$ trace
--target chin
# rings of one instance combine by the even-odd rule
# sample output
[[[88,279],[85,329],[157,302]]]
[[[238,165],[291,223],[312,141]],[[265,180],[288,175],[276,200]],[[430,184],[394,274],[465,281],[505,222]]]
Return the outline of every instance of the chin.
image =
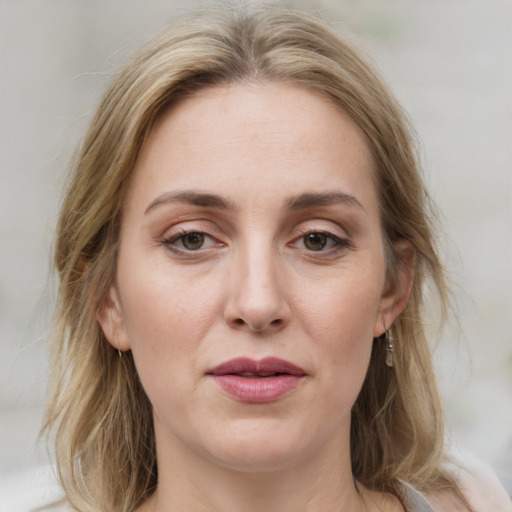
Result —
[[[300,458],[296,450],[292,451],[285,451],[277,447],[273,447],[257,445],[253,445],[249,447],[243,446],[234,449],[233,447],[220,453],[219,450],[215,450],[216,453],[211,454],[211,458],[218,466],[235,471],[248,473],[252,472],[257,473],[262,473],[280,471],[295,467]]]
[[[305,436],[297,430],[286,428],[278,422],[256,421],[245,420],[237,423],[233,428],[224,430],[224,435],[211,440],[208,452],[209,458],[221,466],[234,470],[248,472],[263,472],[284,470],[296,466],[301,459],[306,458],[314,447],[309,447]]]

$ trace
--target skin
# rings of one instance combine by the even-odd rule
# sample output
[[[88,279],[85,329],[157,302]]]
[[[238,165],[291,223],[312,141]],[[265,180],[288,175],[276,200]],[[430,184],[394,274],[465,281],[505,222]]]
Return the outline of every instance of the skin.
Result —
[[[395,248],[405,262],[396,287],[386,282],[385,257],[370,153],[364,136],[350,118],[315,91],[285,83],[215,86],[200,92],[172,107],[153,127],[138,160],[123,213],[117,279],[98,317],[108,340],[120,350],[132,350],[139,376],[153,407],[159,474],[158,489],[140,510],[165,511],[272,511],[403,510],[395,498],[356,487],[351,473],[349,443],[350,413],[366,374],[374,338],[385,332],[405,305],[411,287],[413,251],[406,243]],[[279,357],[304,368],[306,375],[295,390],[269,404],[247,404],[225,394],[206,373],[217,364],[241,356],[259,359],[269,356]],[[340,194],[323,205],[304,200],[304,194]],[[214,195],[225,203],[210,199],[199,204],[190,193]]]

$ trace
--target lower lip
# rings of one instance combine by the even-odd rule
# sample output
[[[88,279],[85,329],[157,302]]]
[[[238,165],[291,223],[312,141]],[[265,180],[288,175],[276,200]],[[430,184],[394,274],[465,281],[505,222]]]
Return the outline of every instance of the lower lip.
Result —
[[[212,377],[219,387],[227,394],[243,402],[252,403],[265,403],[275,401],[287,394],[297,387],[304,376],[285,374],[274,377],[258,378],[248,378],[230,374],[228,375],[212,375]]]

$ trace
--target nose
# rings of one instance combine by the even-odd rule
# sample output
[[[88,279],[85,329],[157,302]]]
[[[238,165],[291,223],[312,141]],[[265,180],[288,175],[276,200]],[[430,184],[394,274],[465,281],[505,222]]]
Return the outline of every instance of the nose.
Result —
[[[272,254],[271,250],[265,251],[254,247],[254,250],[241,253],[230,269],[229,287],[230,293],[225,306],[224,314],[225,320],[231,328],[261,334],[273,334],[284,328],[290,321],[291,313],[287,299],[283,276],[277,268],[277,256]]]

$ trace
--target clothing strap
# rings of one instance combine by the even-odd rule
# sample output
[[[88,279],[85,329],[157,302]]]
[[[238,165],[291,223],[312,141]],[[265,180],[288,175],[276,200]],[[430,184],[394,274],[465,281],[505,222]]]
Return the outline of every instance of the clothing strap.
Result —
[[[421,494],[408,484],[401,482],[400,495],[407,512],[435,512],[431,505],[428,502]]]

